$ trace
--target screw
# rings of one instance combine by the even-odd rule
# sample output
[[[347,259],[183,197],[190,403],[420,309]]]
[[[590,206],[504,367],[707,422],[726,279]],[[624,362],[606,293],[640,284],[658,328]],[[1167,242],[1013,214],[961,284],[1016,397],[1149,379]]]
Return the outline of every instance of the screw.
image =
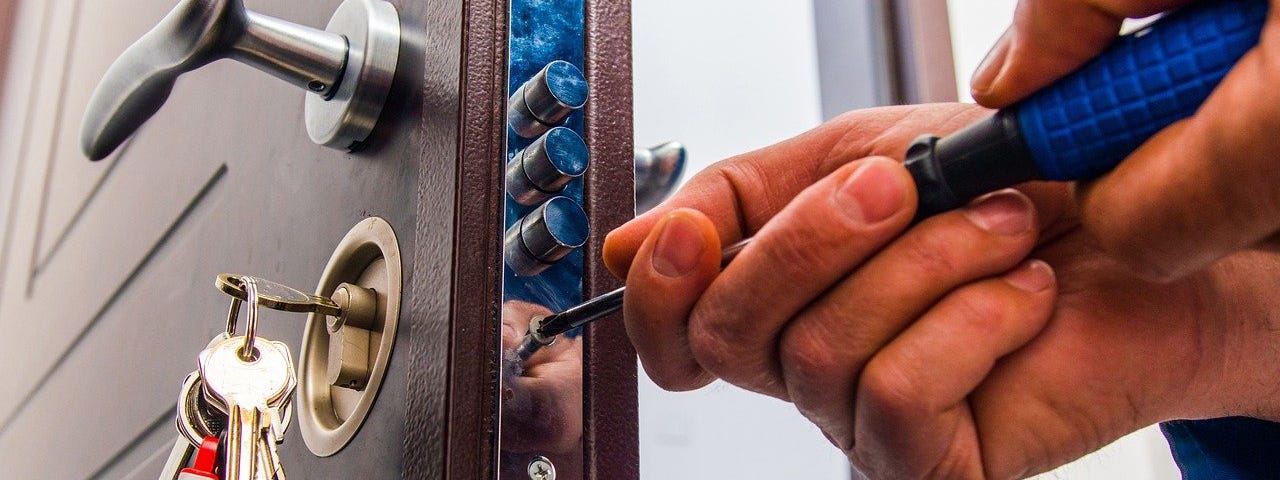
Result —
[[[532,459],[528,465],[527,472],[531,480],[556,480],[556,475],[554,466],[547,457],[538,456]]]

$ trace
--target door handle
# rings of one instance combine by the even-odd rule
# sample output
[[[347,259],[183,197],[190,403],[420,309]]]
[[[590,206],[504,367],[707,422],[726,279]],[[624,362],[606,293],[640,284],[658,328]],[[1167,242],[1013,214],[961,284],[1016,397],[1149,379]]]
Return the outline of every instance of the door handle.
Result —
[[[651,209],[659,204],[671,194],[681,179],[685,170],[687,153],[685,148],[681,143],[672,141],[649,148],[639,148],[635,150],[634,161],[635,210],[638,215]]]
[[[375,125],[390,88],[399,56],[400,30],[398,14],[391,4],[382,0],[344,0],[324,31],[246,10],[242,0],[182,0],[160,23],[126,50],[107,71],[92,95],[82,123],[81,148],[91,160],[103,159],[119,147],[164,105],[178,77],[220,59],[232,59],[263,71],[309,92],[305,102],[307,131],[314,142],[334,148],[351,149],[367,138]]]

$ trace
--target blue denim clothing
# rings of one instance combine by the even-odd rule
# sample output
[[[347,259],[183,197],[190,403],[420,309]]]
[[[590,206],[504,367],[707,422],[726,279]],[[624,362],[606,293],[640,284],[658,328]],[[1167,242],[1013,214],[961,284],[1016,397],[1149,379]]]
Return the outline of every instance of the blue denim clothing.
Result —
[[[1231,480],[1280,478],[1280,424],[1256,419],[1240,417],[1230,417],[1217,419],[1192,421],[1182,420],[1163,423],[1161,429],[1170,444],[1174,458],[1180,467],[1185,480]]]

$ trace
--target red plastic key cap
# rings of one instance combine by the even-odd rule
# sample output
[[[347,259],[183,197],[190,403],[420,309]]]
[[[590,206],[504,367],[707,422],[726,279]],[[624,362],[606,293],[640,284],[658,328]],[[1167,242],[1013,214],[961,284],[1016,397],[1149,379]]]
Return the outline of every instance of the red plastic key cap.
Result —
[[[182,470],[176,480],[221,480],[214,472],[218,457],[219,441],[218,437],[210,436],[204,439],[197,452],[193,466]]]

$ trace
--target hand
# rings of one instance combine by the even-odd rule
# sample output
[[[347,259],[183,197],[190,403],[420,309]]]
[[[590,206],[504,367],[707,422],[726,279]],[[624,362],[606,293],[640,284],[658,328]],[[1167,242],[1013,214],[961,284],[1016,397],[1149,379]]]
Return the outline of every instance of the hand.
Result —
[[[503,407],[505,419],[501,439],[502,451],[507,452],[547,454],[573,452],[580,448],[582,428],[582,355],[580,338],[560,337],[552,344],[544,347],[522,364],[513,358],[504,359]],[[508,301],[503,304],[502,321],[502,343],[508,358],[520,343],[528,331],[528,323],[535,316],[553,313],[544,307],[519,301]]]
[[[1243,253],[1178,282],[1159,284],[1139,280],[1099,250],[1091,234],[1078,228],[1078,211],[1066,185],[1034,184],[990,196],[963,210],[939,215],[905,231],[916,203],[908,175],[898,164],[873,155],[900,156],[911,139],[924,132],[944,134],[989,113],[966,106],[923,106],[854,112],[788,142],[722,162],[700,174],[665,204],[608,235],[604,260],[613,272],[628,279],[624,321],[645,368],[658,385],[674,390],[695,389],[716,378],[791,402],[861,469],[874,477],[1013,477],[1044,471],[1067,462],[1143,426],[1165,419],[1243,414],[1278,419],[1274,346],[1280,335],[1268,321],[1270,286],[1280,279],[1280,258],[1266,253]],[[755,241],[722,273],[718,264],[720,247],[754,234]]]
[[[1280,70],[1280,9],[1274,3],[1259,45],[1238,63],[1197,114],[1160,132],[1109,174],[1080,188],[1084,224],[1098,239],[1102,247],[1148,278],[1167,280],[1185,275],[1237,250],[1253,247],[1273,249],[1280,244],[1280,165],[1275,161],[1280,141],[1280,90],[1273,87]],[[1190,3],[1186,0],[1021,0],[1012,26],[1000,39],[972,80],[972,95],[984,106],[998,109],[1018,101],[1077,68],[1103,51],[1114,39],[1125,17],[1145,17]]]

